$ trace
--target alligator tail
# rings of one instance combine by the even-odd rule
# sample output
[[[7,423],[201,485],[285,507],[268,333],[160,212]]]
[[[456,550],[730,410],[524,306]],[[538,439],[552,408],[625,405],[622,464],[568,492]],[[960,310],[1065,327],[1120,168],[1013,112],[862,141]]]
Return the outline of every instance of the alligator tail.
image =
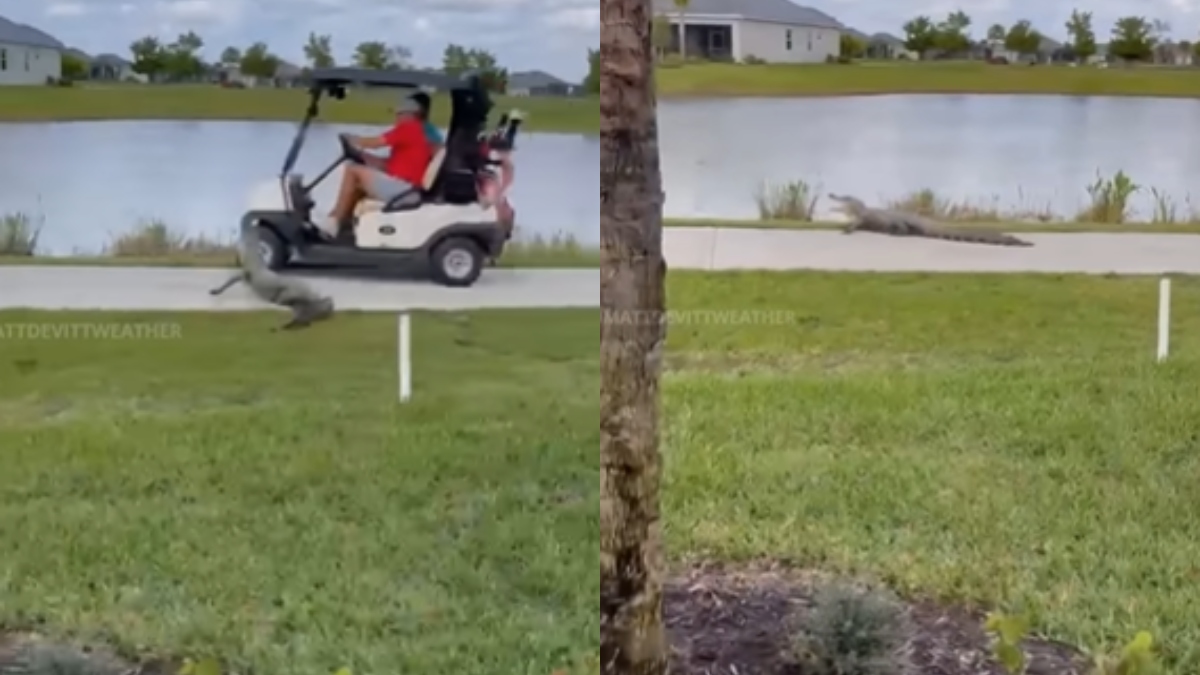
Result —
[[[1032,247],[1033,243],[1004,233],[962,232],[932,232],[928,233],[931,238],[957,242],[1019,247]]]

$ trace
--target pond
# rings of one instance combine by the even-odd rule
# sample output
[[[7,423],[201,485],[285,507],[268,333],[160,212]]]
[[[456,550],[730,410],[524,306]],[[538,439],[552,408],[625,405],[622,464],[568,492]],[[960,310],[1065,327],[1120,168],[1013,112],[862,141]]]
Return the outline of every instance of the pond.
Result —
[[[825,191],[849,192],[870,201],[887,200],[929,187],[943,197],[1018,208],[1072,213],[1086,201],[1086,185],[1122,169],[1145,188],[1133,202],[1143,214],[1149,209],[1151,186],[1176,198],[1182,211],[1200,173],[1200,100],[1034,96],[893,96],[812,99],[739,99],[662,102],[660,114],[667,216],[677,217],[755,218],[755,191],[765,181],[805,180]],[[0,123],[0,212],[29,211],[45,216],[44,244],[53,252],[96,251],[116,232],[130,229],[141,219],[160,219],[190,234],[232,234],[252,184],[276,174],[295,127],[291,123],[171,122]],[[581,135],[527,133],[521,139],[513,198],[525,235],[568,235],[589,244],[599,241],[599,140]],[[339,131],[368,132],[367,128],[328,126],[314,128],[300,166],[311,177],[333,158]],[[335,186],[331,181],[318,190],[318,197],[328,201]]]

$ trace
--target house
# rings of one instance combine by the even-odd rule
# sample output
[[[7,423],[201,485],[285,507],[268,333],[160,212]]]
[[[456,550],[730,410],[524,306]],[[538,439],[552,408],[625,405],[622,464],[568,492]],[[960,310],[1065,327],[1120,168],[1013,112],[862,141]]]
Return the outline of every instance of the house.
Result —
[[[772,63],[820,63],[837,57],[840,52],[840,37],[844,27],[835,19],[817,10],[795,4],[787,0],[691,0],[681,15],[673,0],[653,0],[655,14],[671,22],[672,45],[667,50],[679,53],[679,25],[684,25],[686,56],[729,61],[759,60]]]
[[[570,96],[577,95],[579,87],[540,70],[511,73],[507,81],[507,94],[514,96]]]
[[[62,79],[62,55],[65,45],[51,36],[30,26],[15,23],[0,16],[0,85],[24,85],[45,84],[49,81]]]
[[[90,62],[89,76],[92,80],[121,82],[128,81],[141,81],[145,79],[133,70],[133,66],[131,62],[115,54],[105,53],[92,58]]]
[[[919,60],[920,55],[914,51],[907,48],[903,39],[888,33],[879,32],[869,36],[867,43],[867,58],[874,59],[903,60]]]

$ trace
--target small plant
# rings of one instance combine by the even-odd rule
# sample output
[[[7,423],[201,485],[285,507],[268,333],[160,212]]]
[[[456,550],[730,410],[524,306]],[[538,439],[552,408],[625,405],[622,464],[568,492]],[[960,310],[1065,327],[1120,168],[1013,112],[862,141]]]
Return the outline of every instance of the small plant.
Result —
[[[771,184],[764,181],[757,191],[755,197],[760,219],[765,220],[787,220],[801,222],[812,222],[819,199],[819,189],[802,180],[798,180],[779,184]]]
[[[903,606],[890,595],[841,585],[822,587],[814,598],[814,602],[794,645],[795,656],[806,668],[803,672],[815,675],[899,675],[910,671],[906,647],[908,635]]]
[[[1113,177],[1105,179],[1098,174],[1095,182],[1088,186],[1089,205],[1076,216],[1077,222],[1115,224],[1124,224],[1129,219],[1129,199],[1141,189],[1124,171],[1118,171]]]
[[[1029,622],[1023,617],[993,613],[988,615],[985,624],[985,629],[993,638],[992,645],[994,657],[1010,675],[1024,675],[1027,667],[1025,656],[1019,645],[1029,632]]]
[[[1174,224],[1179,222],[1177,205],[1171,197],[1157,188],[1151,188],[1151,193],[1153,201],[1153,213],[1151,222],[1154,224]]]
[[[141,222],[133,231],[117,236],[106,249],[105,254],[114,257],[159,257],[182,254],[203,255],[233,255],[235,251],[233,244],[220,242],[206,237],[190,237],[174,230],[160,219]]]
[[[1138,633],[1133,640],[1124,647],[1119,655],[1115,657],[1102,657],[1098,659],[1095,666],[1094,675],[1158,675],[1162,671],[1154,650],[1154,643],[1152,635],[1148,632],[1143,631]]]
[[[741,62],[745,65],[765,65],[767,62],[763,58],[753,55],[748,55],[743,58]]]
[[[37,255],[40,237],[43,223],[26,213],[20,212],[0,216],[0,255],[27,257]]]

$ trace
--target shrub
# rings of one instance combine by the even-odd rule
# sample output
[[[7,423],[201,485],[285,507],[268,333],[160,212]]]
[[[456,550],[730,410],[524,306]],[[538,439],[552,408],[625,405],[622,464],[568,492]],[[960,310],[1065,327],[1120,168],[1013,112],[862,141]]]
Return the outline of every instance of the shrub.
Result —
[[[909,633],[902,604],[889,594],[882,591],[859,590],[847,585],[831,585],[819,589],[815,596],[813,605],[793,646],[797,660],[802,666],[802,672],[814,675],[904,675],[912,670],[905,647]]]

